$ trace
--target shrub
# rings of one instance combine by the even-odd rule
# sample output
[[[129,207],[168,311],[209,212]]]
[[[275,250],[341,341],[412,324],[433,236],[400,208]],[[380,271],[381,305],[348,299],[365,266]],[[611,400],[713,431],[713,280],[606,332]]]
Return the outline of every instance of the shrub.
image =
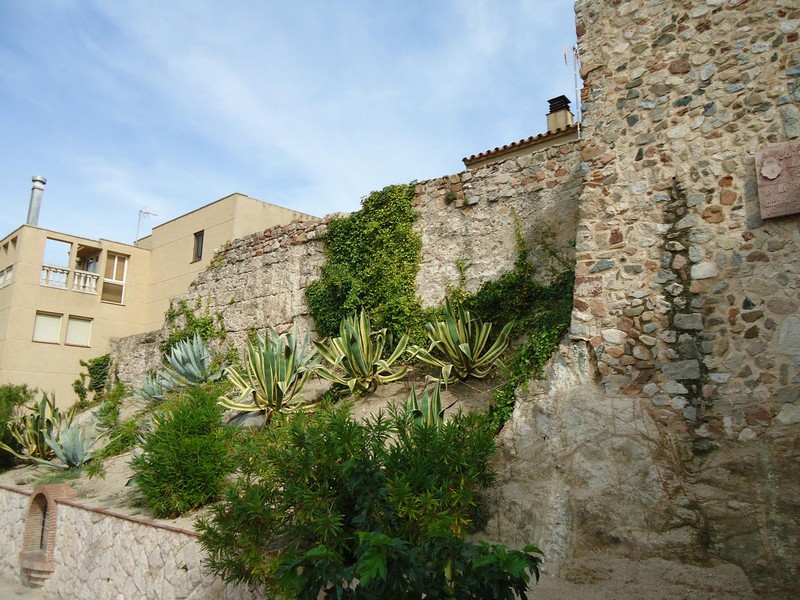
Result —
[[[217,403],[218,392],[200,387],[191,387],[162,413],[153,415],[153,427],[142,436],[142,454],[133,459],[132,464],[135,475],[135,481],[145,502],[158,517],[175,517],[216,499],[226,476],[232,468],[228,452],[234,430],[221,425],[222,408]]]
[[[5,444],[18,453],[21,449],[11,433],[9,425],[15,418],[17,411],[26,403],[32,400],[35,394],[35,390],[31,389],[26,385],[2,384],[0,388],[0,443]],[[14,463],[14,457],[12,453],[0,450],[0,470],[11,467]]]
[[[421,255],[421,237],[412,230],[417,214],[414,209],[415,184],[393,185],[372,193],[362,201],[362,209],[345,217],[331,220],[324,238],[326,263],[322,268],[320,279],[311,283],[306,290],[306,299],[318,333],[322,336],[335,336],[342,320],[357,310],[366,309],[378,328],[387,328],[397,340],[404,333],[417,331],[421,334],[421,309],[417,298],[415,281]]]
[[[390,417],[358,422],[349,415],[349,406],[327,406],[313,415],[301,413],[278,418],[271,427],[244,440],[236,455],[241,477],[226,488],[222,502],[212,507],[212,518],[199,520],[200,542],[208,553],[207,566],[230,582],[244,582],[263,586],[275,594],[313,600],[322,592],[324,598],[512,598],[512,590],[524,595],[531,572],[538,577],[538,550],[510,551],[504,547],[467,543],[463,537],[483,518],[477,493],[491,485],[495,476],[488,463],[495,442],[479,416],[459,414],[447,423],[435,426],[418,425],[411,410],[395,409]]]

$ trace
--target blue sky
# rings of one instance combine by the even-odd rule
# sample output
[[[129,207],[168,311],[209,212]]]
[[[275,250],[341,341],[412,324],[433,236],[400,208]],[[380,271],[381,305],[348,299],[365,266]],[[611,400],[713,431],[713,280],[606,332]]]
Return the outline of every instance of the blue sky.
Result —
[[[25,222],[33,174],[47,177],[39,225],[58,231],[131,243],[135,237],[139,208],[159,215],[142,221],[141,236],[151,227],[234,192],[317,215],[358,209],[361,197],[386,185],[443,176],[464,170],[461,158],[545,131],[548,99],[563,93],[574,100],[573,66],[564,66],[563,48],[575,45],[573,2],[566,0],[320,0],[316,1],[96,0],[3,0],[0,9],[0,238]]]

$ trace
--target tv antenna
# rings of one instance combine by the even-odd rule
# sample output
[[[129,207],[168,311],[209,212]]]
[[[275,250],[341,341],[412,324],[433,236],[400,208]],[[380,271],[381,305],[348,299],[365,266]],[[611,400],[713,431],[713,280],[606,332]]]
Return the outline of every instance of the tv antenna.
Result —
[[[134,246],[138,245],[140,225],[143,218],[154,216],[158,216],[157,214],[149,211],[143,208],[138,210],[138,218],[137,223],[136,238],[134,242]]]

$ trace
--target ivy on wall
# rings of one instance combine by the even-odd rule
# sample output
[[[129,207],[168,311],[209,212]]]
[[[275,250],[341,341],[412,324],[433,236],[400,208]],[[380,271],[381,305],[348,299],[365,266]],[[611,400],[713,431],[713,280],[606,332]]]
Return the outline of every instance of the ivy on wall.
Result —
[[[206,341],[216,338],[224,339],[226,331],[220,312],[215,317],[211,315],[207,306],[203,314],[197,314],[188,304],[187,300],[181,300],[174,305],[171,305],[165,316],[170,333],[160,347],[162,354],[167,354],[179,342],[193,337],[195,333],[199,334],[202,340]],[[198,311],[203,307],[198,297],[194,308]],[[179,318],[183,318],[183,327],[178,326]]]
[[[331,221],[324,239],[327,262],[322,268],[321,277],[306,289],[306,299],[318,333],[323,336],[335,335],[343,318],[362,308],[366,309],[377,329],[385,327],[396,337],[407,332],[421,331],[422,313],[416,293],[415,279],[418,271],[421,254],[421,238],[412,229],[417,213],[412,209],[416,186],[412,184],[393,185],[372,193],[362,201],[362,209],[345,217]]]

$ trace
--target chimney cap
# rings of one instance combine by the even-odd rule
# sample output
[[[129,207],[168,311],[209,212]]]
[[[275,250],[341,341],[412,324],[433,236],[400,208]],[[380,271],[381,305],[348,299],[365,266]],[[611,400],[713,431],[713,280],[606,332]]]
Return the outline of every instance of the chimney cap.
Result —
[[[565,95],[561,95],[548,100],[550,111],[552,113],[562,110],[569,110],[570,101]]]
[[[36,175],[32,177],[32,181],[33,183],[37,183],[46,184],[47,182],[46,178],[40,175]]]

